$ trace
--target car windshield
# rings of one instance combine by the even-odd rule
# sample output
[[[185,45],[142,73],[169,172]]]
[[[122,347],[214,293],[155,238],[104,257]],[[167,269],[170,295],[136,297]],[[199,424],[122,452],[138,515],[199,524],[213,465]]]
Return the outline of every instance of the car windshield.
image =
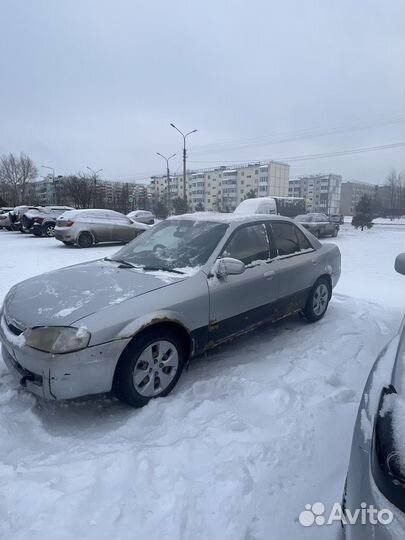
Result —
[[[204,264],[210,256],[227,229],[228,225],[224,223],[189,219],[169,219],[155,226],[132,241],[112,256],[110,260],[124,261],[135,266],[140,266],[147,270],[172,270],[190,267],[198,267]]]
[[[308,214],[304,215],[298,215],[295,219],[296,221],[301,222],[309,222],[313,221],[313,216],[312,216]]]

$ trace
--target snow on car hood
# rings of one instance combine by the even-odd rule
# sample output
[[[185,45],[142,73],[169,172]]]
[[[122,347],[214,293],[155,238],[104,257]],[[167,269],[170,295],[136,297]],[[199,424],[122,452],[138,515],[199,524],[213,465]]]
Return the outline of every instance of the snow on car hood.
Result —
[[[55,325],[60,326],[69,325],[78,320],[93,313],[149,292],[169,285],[185,278],[181,276],[161,276],[126,268],[120,268],[116,262],[97,260],[57,270],[34,277],[20,283],[13,287],[5,298],[4,307],[7,317],[26,327]]]

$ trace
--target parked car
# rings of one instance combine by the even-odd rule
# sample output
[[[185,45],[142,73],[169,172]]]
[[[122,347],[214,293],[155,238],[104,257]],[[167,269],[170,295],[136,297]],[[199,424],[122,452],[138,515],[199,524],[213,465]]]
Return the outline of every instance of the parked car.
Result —
[[[58,217],[63,213],[70,210],[75,210],[71,207],[61,206],[43,206],[42,207],[38,207],[29,210],[22,216],[22,226],[25,232],[31,232],[37,236],[42,236],[53,237],[57,217]]]
[[[11,229],[10,223],[9,212],[14,208],[6,207],[1,207],[0,210],[0,229],[6,228],[5,229],[10,231]]]
[[[23,227],[22,221],[23,215],[29,210],[37,208],[33,206],[20,205],[16,207],[9,212],[10,226],[13,231],[19,231],[23,233],[26,232]]]
[[[318,238],[329,235],[333,237],[337,237],[339,230],[339,224],[335,223],[329,218],[325,214],[319,213],[309,213],[296,216],[295,221],[299,223],[313,234]]]
[[[405,320],[405,316],[398,333],[384,348],[376,360],[369,375],[360,404],[354,429],[349,466],[342,503],[343,512],[350,510],[353,516],[354,510],[362,508],[362,503],[373,507],[379,511],[387,509],[392,512],[393,522],[384,524],[377,521],[373,524],[368,519],[366,524],[344,524],[345,537],[353,540],[374,539],[383,540],[405,538]],[[405,275],[405,252],[396,258],[395,268],[400,274]]]
[[[126,214],[128,215],[126,216],[135,221],[149,225],[153,225],[154,224],[155,216],[151,213],[153,212],[142,210],[137,210]]]
[[[13,287],[5,298],[0,328],[3,358],[20,383],[35,394],[50,399],[64,399],[113,390],[118,397],[133,406],[143,406],[152,398],[167,395],[175,386],[188,359],[261,324],[301,311],[309,322],[319,321],[325,314],[335,285],[340,277],[341,261],[339,248],[332,244],[323,244],[290,219],[276,216],[241,216],[230,214],[200,213],[172,217],[152,227],[111,257],[60,269],[25,281]]]
[[[336,224],[343,225],[344,223],[344,215],[342,214],[333,214],[330,216],[330,220],[334,223],[338,223]]]
[[[95,209],[86,209],[84,210],[72,210],[65,212],[58,217],[54,231],[56,239],[62,242],[66,245],[76,245],[82,248],[87,248],[97,243],[108,242],[121,242],[128,243],[149,227],[141,223],[135,222],[126,216],[117,212],[111,210]]]

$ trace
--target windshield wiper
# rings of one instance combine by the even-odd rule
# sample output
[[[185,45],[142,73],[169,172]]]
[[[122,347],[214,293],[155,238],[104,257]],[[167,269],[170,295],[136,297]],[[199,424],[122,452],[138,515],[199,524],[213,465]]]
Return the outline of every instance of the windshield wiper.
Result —
[[[143,266],[142,269],[146,271],[158,271],[160,270],[174,273],[179,274],[184,274],[184,272],[179,270],[170,268],[171,267],[163,266]]]
[[[108,261],[115,262],[116,262],[128,268],[138,268],[137,266],[123,259],[115,259],[107,257],[106,257],[103,259]]]

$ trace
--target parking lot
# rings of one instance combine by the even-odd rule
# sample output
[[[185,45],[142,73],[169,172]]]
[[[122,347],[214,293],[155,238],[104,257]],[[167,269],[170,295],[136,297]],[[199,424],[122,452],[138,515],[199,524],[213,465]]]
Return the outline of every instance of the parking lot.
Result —
[[[198,538],[336,538],[340,527],[302,529],[296,519],[306,504],[320,500],[329,505],[340,500],[347,468],[353,425],[363,386],[376,355],[399,327],[403,311],[403,278],[393,270],[395,256],[405,249],[405,225],[377,225],[369,231],[356,231],[347,223],[334,240],[342,252],[342,275],[325,318],[311,326],[296,317],[263,328],[219,348],[206,357],[194,361],[170,397],[153,401],[141,410],[130,409],[107,396],[62,403],[43,402],[16,386],[0,359],[0,444],[3,460],[0,464],[0,538]],[[87,250],[64,246],[53,239],[0,231],[0,302],[12,284],[42,272],[113,254],[118,246],[98,246]]]

